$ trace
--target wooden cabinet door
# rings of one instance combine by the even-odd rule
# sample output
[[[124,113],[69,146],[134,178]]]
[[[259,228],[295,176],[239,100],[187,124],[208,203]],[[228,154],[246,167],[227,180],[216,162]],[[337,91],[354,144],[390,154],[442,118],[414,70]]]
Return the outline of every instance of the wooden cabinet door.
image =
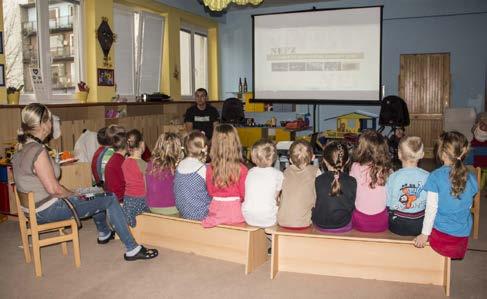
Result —
[[[399,96],[403,98],[407,104],[411,120],[410,126],[406,128],[406,133],[410,136],[418,136],[422,138],[425,148],[425,157],[432,157],[434,145],[442,131],[443,127],[443,123],[442,119],[444,108],[448,107],[450,103],[450,88],[451,84],[450,65],[450,53],[436,53],[434,54],[405,54],[400,56]]]

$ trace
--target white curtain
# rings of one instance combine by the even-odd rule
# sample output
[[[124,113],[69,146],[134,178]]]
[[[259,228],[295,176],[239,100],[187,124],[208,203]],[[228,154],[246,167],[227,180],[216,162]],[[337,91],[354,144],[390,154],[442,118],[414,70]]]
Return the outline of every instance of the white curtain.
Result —
[[[142,12],[140,17],[142,26],[140,36],[141,44],[139,70],[139,86],[138,94],[147,93],[152,93],[160,91],[162,54],[162,47],[164,27],[164,18],[158,15]]]
[[[135,96],[135,52],[134,45],[135,47],[134,32],[134,12],[127,8],[119,6],[114,6],[114,30],[117,35],[117,40],[115,44],[115,81],[117,85],[117,93],[123,96]]]

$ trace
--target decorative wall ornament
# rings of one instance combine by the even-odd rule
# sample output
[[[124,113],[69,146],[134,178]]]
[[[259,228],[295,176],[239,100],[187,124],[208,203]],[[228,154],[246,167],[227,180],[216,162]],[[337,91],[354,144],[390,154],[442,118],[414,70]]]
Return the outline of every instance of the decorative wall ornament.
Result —
[[[225,9],[230,3],[234,3],[238,5],[246,5],[248,4],[257,5],[263,2],[263,0],[203,0],[204,5],[208,7],[210,10],[215,11],[221,11]]]
[[[114,34],[110,27],[108,22],[108,18],[104,17],[102,17],[102,21],[99,26],[96,33],[97,34],[97,38],[104,55],[104,65],[108,67],[111,67],[111,57],[109,57],[109,53],[111,48],[113,44],[116,40],[116,34]]]

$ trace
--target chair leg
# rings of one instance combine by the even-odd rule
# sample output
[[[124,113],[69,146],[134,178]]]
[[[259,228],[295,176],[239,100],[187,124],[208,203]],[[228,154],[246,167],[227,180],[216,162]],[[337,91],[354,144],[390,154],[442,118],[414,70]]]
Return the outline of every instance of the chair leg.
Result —
[[[29,241],[27,231],[26,222],[22,221],[19,220],[20,231],[21,235],[23,249],[24,253],[24,258],[25,256],[26,263],[30,263],[32,261],[31,258],[30,250],[29,245]]]
[[[40,253],[39,234],[37,231],[32,231],[32,242],[34,261],[35,274],[37,277],[41,277],[42,275],[41,258]]]
[[[79,237],[77,224],[76,224],[73,219],[73,223],[71,227],[72,229],[73,241],[72,239],[73,245],[73,250],[75,262],[75,266],[78,267],[80,267],[80,254]]]
[[[474,215],[473,216],[474,219],[473,224],[473,237],[474,239],[478,239],[479,231],[479,222],[480,218],[479,211],[475,211]]]
[[[67,242],[62,242],[61,245],[62,251],[62,253],[65,257],[68,254],[67,249]],[[66,235],[64,233],[64,228],[60,228],[59,230],[60,236]]]

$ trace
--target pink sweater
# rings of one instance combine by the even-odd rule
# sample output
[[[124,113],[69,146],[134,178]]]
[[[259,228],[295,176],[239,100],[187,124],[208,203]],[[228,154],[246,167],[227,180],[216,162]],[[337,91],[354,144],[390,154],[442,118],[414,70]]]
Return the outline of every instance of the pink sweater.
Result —
[[[245,194],[245,182],[248,170],[244,164],[240,164],[240,177],[238,181],[234,184],[230,186],[223,188],[219,188],[214,184],[212,179],[213,173],[212,166],[208,165],[206,173],[206,181],[208,193],[211,197],[239,197],[243,201]]]
[[[383,211],[386,207],[386,191],[385,186],[380,186],[376,185],[374,189],[369,188],[370,179],[369,168],[367,165],[361,165],[358,163],[353,163],[350,171],[350,175],[356,179],[357,183],[357,190],[355,204],[356,209],[361,212],[368,215],[374,215],[379,213]]]

